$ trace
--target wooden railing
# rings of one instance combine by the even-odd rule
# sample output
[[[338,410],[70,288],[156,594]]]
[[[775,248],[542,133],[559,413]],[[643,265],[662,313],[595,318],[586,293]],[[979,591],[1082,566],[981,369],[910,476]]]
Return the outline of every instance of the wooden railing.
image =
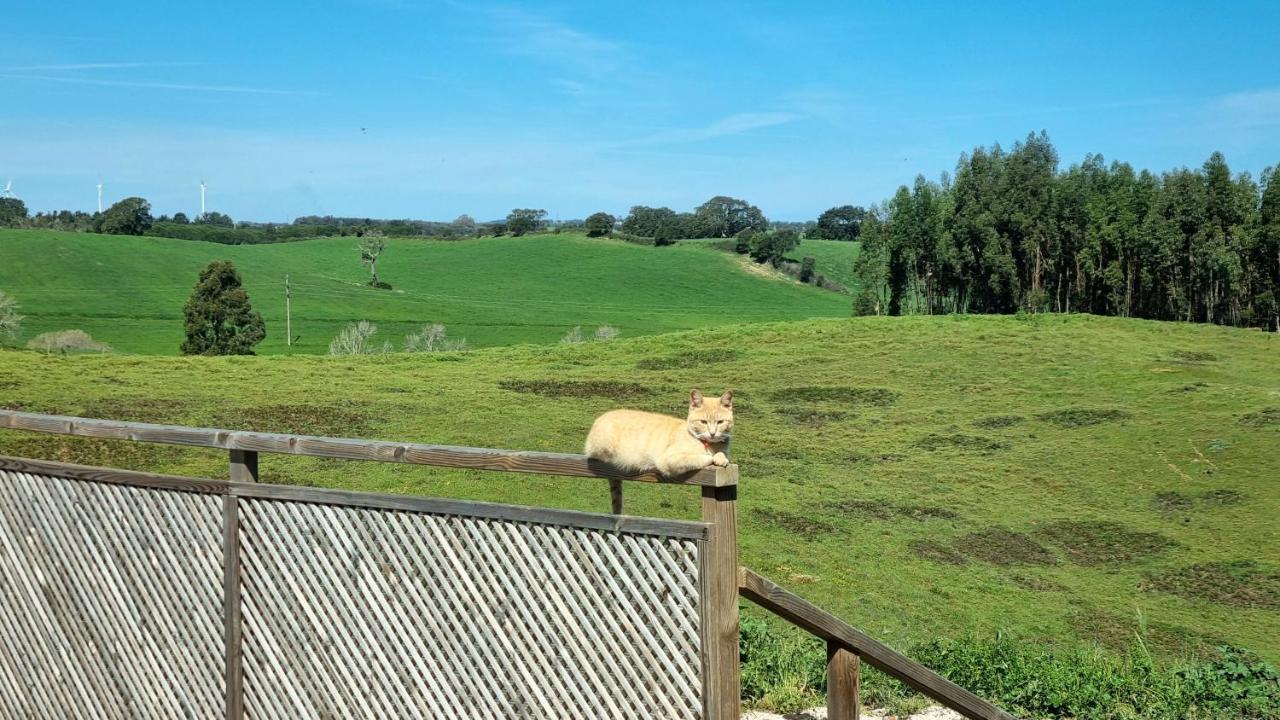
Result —
[[[828,642],[828,709],[831,720],[857,718],[859,706],[859,667],[862,660],[967,717],[979,720],[1010,720],[1012,716],[803,599],[737,563],[737,467],[710,468],[672,479],[652,473],[630,473],[581,455],[500,450],[425,444],[252,432],[46,415],[0,409],[0,429],[211,448],[228,451],[230,482],[203,481],[105,469],[81,469],[84,478],[163,488],[194,490],[222,494],[233,518],[240,498],[263,498],[389,509],[448,511],[452,502],[473,515],[505,510],[477,509],[475,503],[273,485],[253,486],[259,479],[259,452],[508,472],[603,478],[618,484],[624,481],[700,486],[703,518],[707,536],[699,560],[703,586],[701,638],[703,713],[704,720],[737,720],[740,710],[739,644],[739,595]],[[538,518],[550,518],[560,513],[577,526],[624,532],[651,532],[668,528],[669,521],[620,515],[616,495],[613,517],[538,509]],[[234,685],[234,668],[228,665],[228,717],[237,717],[239,688]],[[65,472],[67,466],[34,461],[25,466],[30,471]],[[228,617],[226,630],[229,640],[240,632],[238,618]],[[235,567],[227,567],[227,594],[236,592]],[[228,525],[226,543],[236,543],[236,527]]]
[[[871,637],[831,614],[770,581],[748,568],[739,567],[739,589],[741,596],[827,642],[828,663],[828,720],[851,720],[858,717],[859,699],[859,667],[862,660],[949,708],[975,720],[1013,720],[1013,716]]]

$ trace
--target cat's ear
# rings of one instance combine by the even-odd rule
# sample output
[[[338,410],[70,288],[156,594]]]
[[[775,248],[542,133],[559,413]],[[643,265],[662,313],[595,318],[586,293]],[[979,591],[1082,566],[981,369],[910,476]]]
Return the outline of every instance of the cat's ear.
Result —
[[[726,390],[723,394],[720,399],[720,403],[722,407],[732,409],[733,394],[731,390]]]
[[[697,388],[693,388],[690,395],[689,404],[691,408],[698,408],[703,406],[703,395]]]

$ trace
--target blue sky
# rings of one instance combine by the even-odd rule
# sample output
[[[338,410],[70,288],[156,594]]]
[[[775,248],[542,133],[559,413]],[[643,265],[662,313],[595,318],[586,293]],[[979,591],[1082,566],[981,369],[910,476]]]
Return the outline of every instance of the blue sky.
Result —
[[[32,209],[93,209],[99,176],[108,201],[133,194],[148,197],[157,213],[198,212],[199,179],[209,181],[209,206],[239,219],[286,220],[305,214],[451,219],[464,212],[485,220],[528,205],[565,219],[647,203],[687,210],[715,193],[744,197],[777,219],[809,219],[833,204],[876,202],[922,173],[931,178],[953,167],[960,151],[998,141],[1007,146],[1031,130],[1048,129],[1065,166],[1092,152],[1156,170],[1198,164],[1219,148],[1235,170],[1256,173],[1280,160],[1280,4],[1272,2],[868,3],[480,3],[371,0],[344,2],[170,3],[20,2],[6,6],[0,30],[0,175]]]

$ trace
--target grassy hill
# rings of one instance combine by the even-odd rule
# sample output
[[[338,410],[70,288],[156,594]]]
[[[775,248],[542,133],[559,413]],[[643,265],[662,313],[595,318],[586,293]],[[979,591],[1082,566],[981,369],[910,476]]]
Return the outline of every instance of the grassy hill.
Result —
[[[473,346],[555,342],[574,326],[615,325],[625,337],[739,323],[849,315],[848,297],[745,271],[733,256],[696,246],[653,248],[566,234],[447,242],[417,239],[391,239],[379,263],[380,276],[395,287],[390,291],[370,289],[353,238],[322,239],[273,245],[232,246],[159,238],[0,230],[0,289],[18,299],[27,317],[24,339],[46,330],[79,329],[125,353],[176,354],[183,335],[181,310],[201,268],[212,259],[231,259],[240,271],[254,306],[267,321],[268,335],[258,353],[324,353],[330,340],[347,322],[364,319],[378,323],[381,337],[398,344],[404,335],[432,322],[444,322],[453,337],[465,337]],[[293,283],[293,334],[301,340],[292,349],[285,345],[284,284],[286,272]]]
[[[852,266],[861,251],[861,243],[813,239],[802,239],[798,247],[787,255],[788,260],[799,262],[807,255],[815,258],[817,272],[844,286],[851,292],[859,285]],[[733,239],[686,239],[679,241],[680,246],[709,248],[718,247],[732,248]],[[746,262],[746,257],[740,257],[740,261]],[[719,251],[728,253],[728,249]]]
[[[817,272],[842,285],[852,292],[858,283],[853,271],[853,264],[861,249],[861,243],[827,240],[803,239],[797,249],[790,253],[787,257],[798,262],[805,256],[815,257]]]
[[[526,449],[576,451],[594,415],[620,405],[680,413],[688,387],[737,390],[739,411],[734,453],[741,469],[742,560],[898,646],[937,636],[1004,631],[1018,637],[1121,647],[1130,642],[1142,618],[1150,647],[1162,658],[1193,654],[1226,640],[1280,661],[1280,454],[1280,337],[1259,332],[1084,316],[821,319],[718,328],[599,344],[526,346],[427,356],[188,358],[106,356],[48,357],[28,352],[0,351],[0,406],[126,419]],[[603,511],[609,506],[606,483],[265,456],[262,473],[267,481],[462,497]],[[0,453],[226,477],[224,453],[0,432]],[[681,487],[628,487],[628,511],[637,514],[695,518],[698,496]],[[449,245],[430,253],[465,252],[464,245]]]

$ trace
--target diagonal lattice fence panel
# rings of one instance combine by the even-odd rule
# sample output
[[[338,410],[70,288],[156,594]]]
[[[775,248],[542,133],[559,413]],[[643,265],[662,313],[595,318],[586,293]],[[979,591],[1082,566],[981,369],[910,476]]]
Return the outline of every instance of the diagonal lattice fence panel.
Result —
[[[0,469],[0,718],[217,718],[224,714],[222,498],[212,495],[91,482]]]
[[[703,716],[700,656],[699,542],[690,538],[503,519],[241,498],[240,519],[245,715],[250,718],[699,718]]]

